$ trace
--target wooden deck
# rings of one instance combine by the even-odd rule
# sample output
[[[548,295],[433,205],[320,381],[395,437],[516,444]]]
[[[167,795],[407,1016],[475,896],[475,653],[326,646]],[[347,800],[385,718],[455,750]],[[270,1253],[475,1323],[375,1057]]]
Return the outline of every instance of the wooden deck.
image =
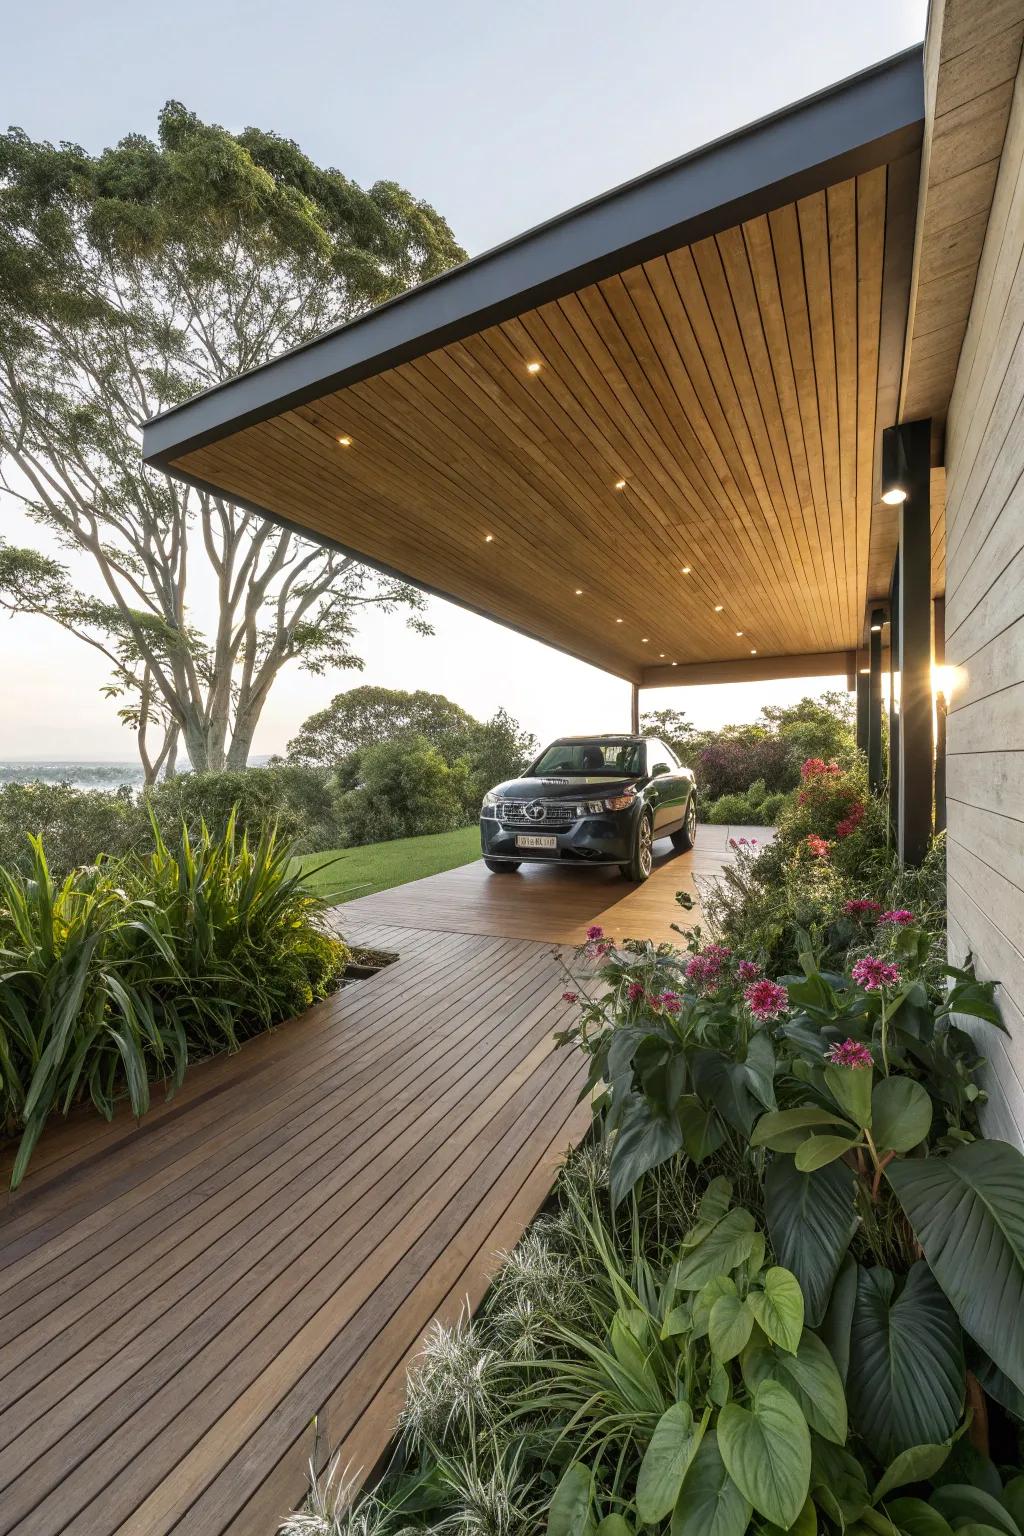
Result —
[[[401,952],[400,962],[230,1056],[195,1067],[173,1102],[157,1105],[142,1123],[77,1114],[45,1135],[29,1177],[0,1218],[0,1531],[25,1536],[267,1536],[304,1494],[307,1460],[339,1445],[354,1469],[371,1467],[391,1434],[409,1359],[430,1320],[480,1298],[498,1250],[512,1246],[547,1194],[557,1162],[590,1118],[576,1102],[582,1064],[552,1046],[552,1031],[566,1019],[557,944],[575,941],[591,920],[619,933],[668,935],[682,878],[725,857],[725,832],[707,828],[698,855],[674,858],[640,891],[594,873],[491,878],[474,865],[353,903],[338,915],[354,939]]]

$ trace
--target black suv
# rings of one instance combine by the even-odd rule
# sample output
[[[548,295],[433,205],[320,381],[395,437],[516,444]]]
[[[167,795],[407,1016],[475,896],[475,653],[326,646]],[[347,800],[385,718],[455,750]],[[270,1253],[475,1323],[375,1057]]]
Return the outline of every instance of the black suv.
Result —
[[[654,840],[668,836],[679,852],[692,848],[696,833],[696,788],[693,774],[660,739],[632,735],[561,738],[547,747],[521,778],[499,784],[485,795],[480,818],[482,850],[486,867],[496,873],[517,869],[522,861],[618,865],[623,875],[639,883],[651,875]]]

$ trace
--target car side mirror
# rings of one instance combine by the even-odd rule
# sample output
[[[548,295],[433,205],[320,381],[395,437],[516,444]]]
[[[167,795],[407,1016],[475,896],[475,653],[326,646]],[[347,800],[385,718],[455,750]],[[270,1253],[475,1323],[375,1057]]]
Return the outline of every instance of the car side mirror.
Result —
[[[666,763],[659,763],[654,765],[651,775],[653,777],[659,776],[670,772],[670,766]]]

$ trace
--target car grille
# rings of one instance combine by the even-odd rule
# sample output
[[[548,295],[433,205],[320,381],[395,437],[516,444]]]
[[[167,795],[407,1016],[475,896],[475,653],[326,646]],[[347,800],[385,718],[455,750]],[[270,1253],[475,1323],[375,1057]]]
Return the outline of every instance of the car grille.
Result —
[[[575,819],[576,806],[574,802],[561,801],[513,800],[501,800],[497,807],[498,817],[503,823],[526,827],[569,827]],[[538,806],[544,814],[539,817],[535,814]],[[533,815],[527,815],[527,807],[531,808]]]

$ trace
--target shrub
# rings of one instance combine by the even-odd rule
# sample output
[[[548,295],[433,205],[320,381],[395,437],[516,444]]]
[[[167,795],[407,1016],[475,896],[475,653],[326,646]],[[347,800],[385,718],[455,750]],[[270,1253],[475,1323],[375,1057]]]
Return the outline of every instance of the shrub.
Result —
[[[180,774],[145,791],[145,798],[155,819],[167,836],[173,836],[178,828],[185,825],[194,836],[204,821],[216,838],[222,836],[233,816],[238,831],[257,838],[267,827],[276,826],[282,840],[306,850],[309,825],[305,810],[289,796],[288,791],[300,776],[312,776],[312,770],[292,769],[288,780],[277,767],[256,767],[235,771]]]
[[[176,852],[154,831],[152,852],[77,868],[59,883],[48,868],[42,843],[34,839],[32,871],[0,870],[0,1102],[9,1131],[22,1131],[11,1184],[18,1184],[47,1117],[86,1097],[108,1118],[118,1097],[126,1093],[136,1116],[148,1108],[150,1079],[179,1084],[190,1060],[223,1049],[309,1005],[334,987],[348,958],[346,947],[317,924],[321,907],[288,872],[290,851],[273,829],[251,842],[230,820],[220,837],[204,830],[194,842],[184,828]]]
[[[78,790],[68,784],[10,783],[0,786],[0,865],[10,870],[30,871],[35,859],[29,836],[43,838],[52,874],[61,878],[78,866],[92,863],[101,852],[117,858],[150,844],[150,824],[131,790],[126,787],[112,794],[97,790]]]
[[[725,825],[731,824],[744,825],[774,826],[790,800],[790,796],[782,792],[768,793],[763,779],[759,779],[744,792],[724,795],[712,803],[704,818],[712,824]]]
[[[468,765],[463,759],[450,766],[438,750],[421,737],[405,737],[365,749],[359,756],[360,785],[339,797],[338,812],[346,843],[362,844],[453,830],[464,822]]]

